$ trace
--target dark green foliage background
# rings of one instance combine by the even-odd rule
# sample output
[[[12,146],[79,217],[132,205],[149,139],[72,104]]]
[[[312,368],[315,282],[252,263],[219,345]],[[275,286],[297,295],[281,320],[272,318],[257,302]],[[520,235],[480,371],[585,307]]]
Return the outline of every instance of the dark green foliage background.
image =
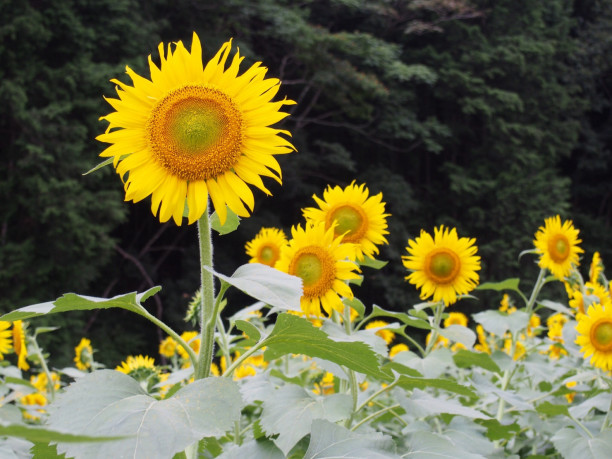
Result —
[[[52,2],[9,0],[0,3],[0,309],[4,311],[55,298],[68,291],[105,297],[158,285],[165,288],[146,304],[180,331],[189,327],[182,320],[187,302],[199,283],[196,227],[160,225],[151,214],[148,203],[124,204],[120,180],[110,167],[87,176],[81,174],[97,164],[103,145],[93,139],[106,128],[98,118],[112,110],[101,96],[114,96],[111,77],[130,82],[124,73],[125,64],[147,76],[146,55],[156,55],[157,43],[182,40],[189,46],[193,30],[199,34],[208,58],[231,36],[246,57],[245,66],[262,59],[272,76],[283,79],[282,94],[299,102],[281,127],[291,130],[298,153],[282,157],[283,187],[268,182],[273,198],[256,191],[256,210],[233,234],[215,238],[215,268],[228,275],[247,259],[242,246],[263,226],[289,227],[302,222],[301,209],[314,204],[311,198],[327,186],[366,182],[372,193],[383,192],[390,218],[389,243],[379,256],[390,263],[379,272],[364,268],[365,281],[354,293],[366,303],[400,311],[419,299],[414,288],[405,282],[401,258],[408,239],[441,224],[457,227],[461,236],[476,237],[483,262],[482,279],[494,281],[510,277],[535,275],[533,257],[517,258],[520,251],[531,248],[534,233],[546,217],[559,213],[579,226],[588,263],[594,250],[600,250],[605,263],[612,261],[610,154],[612,135],[610,119],[612,0],[531,0],[478,0],[461,2],[398,0],[229,0],[222,2],[182,0],[56,0]],[[155,353],[160,335],[152,326],[126,312],[106,311],[95,314],[53,317],[52,323],[63,328],[40,339],[62,364],[70,364],[72,350],[82,335],[91,337],[101,361],[114,366],[128,353]],[[481,301],[464,301],[460,307],[470,312],[495,306],[499,298],[481,295]],[[233,293],[230,308],[242,307],[249,300]]]

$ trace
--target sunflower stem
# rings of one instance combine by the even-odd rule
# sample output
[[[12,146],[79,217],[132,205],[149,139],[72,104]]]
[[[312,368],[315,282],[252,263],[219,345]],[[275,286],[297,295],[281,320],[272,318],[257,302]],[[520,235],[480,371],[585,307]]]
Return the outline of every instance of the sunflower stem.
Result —
[[[442,320],[443,313],[445,306],[443,302],[439,302],[434,305],[434,315],[433,328],[431,333],[431,337],[429,341],[425,350],[424,357],[426,357],[432,350],[438,337],[440,325]]]
[[[198,221],[198,226],[201,272],[201,302],[200,306],[201,342],[200,350],[194,376],[196,380],[209,377],[213,354],[216,319],[214,316],[215,305],[214,296],[214,280],[213,273],[205,268],[208,267],[211,271],[213,266],[212,260],[213,256],[212,237],[209,212],[207,210]]]
[[[530,297],[526,305],[526,311],[530,319],[535,302],[538,296],[541,289],[545,283],[545,277],[546,269],[542,268],[541,267],[538,277],[534,286]]]

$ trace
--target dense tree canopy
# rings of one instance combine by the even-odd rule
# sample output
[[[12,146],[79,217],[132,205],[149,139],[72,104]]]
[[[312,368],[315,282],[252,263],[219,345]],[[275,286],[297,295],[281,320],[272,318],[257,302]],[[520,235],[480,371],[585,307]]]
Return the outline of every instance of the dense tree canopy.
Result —
[[[383,192],[390,216],[389,244],[380,255],[390,263],[355,292],[366,302],[401,310],[416,299],[416,292],[405,283],[400,259],[408,238],[441,224],[456,226],[461,235],[476,237],[484,265],[482,276],[491,281],[518,275],[518,252],[531,248],[533,234],[546,217],[558,213],[577,220],[589,258],[593,250],[601,251],[605,261],[612,259],[610,159],[610,47],[612,0],[530,2],[525,0],[306,0],[228,0],[224,2],[112,0],[61,0],[50,2],[8,0],[0,5],[0,118],[1,140],[0,185],[4,199],[0,203],[0,306],[5,310],[54,298],[67,291],[106,296],[163,284],[164,291],[154,308],[177,324],[198,281],[195,229],[157,223],[146,203],[124,204],[120,180],[108,167],[86,176],[81,175],[99,162],[97,156],[103,147],[93,139],[106,127],[97,119],[110,111],[101,95],[112,96],[111,78],[126,79],[125,64],[146,75],[146,57],[162,42],[182,40],[189,46],[192,30],[198,33],[210,58],[220,44],[232,36],[249,64],[260,59],[283,84],[281,93],[298,102],[282,127],[291,131],[298,152],[281,158],[283,187],[270,183],[273,197],[256,194],[256,212],[233,234],[216,238],[215,262],[221,272],[229,273],[248,260],[242,246],[263,226],[289,227],[301,222],[301,211],[329,184],[366,183],[372,193]],[[105,333],[120,316],[87,317],[75,332]],[[147,340],[139,330],[130,338]],[[531,259],[520,264],[530,269]]]

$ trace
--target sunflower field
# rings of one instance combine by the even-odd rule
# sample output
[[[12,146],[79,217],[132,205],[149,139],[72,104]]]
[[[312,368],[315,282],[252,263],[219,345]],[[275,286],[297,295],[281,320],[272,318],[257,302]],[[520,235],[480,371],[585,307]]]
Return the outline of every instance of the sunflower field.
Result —
[[[164,322],[150,307],[162,286],[106,298],[67,293],[52,301],[17,308],[0,316],[0,452],[2,457],[69,458],[397,458],[459,457],[464,458],[600,458],[612,456],[612,295],[600,252],[594,252],[587,263],[580,232],[572,221],[553,214],[532,230],[532,243],[515,255],[531,264],[536,278],[481,279],[482,260],[477,239],[445,224],[423,229],[400,248],[404,289],[420,298],[400,311],[358,299],[356,289],[386,266],[379,249],[391,243],[390,214],[385,195],[354,179],[348,186],[329,185],[303,204],[301,221],[294,221],[290,231],[267,225],[242,244],[249,260],[230,275],[218,271],[213,246],[256,212],[256,200],[271,193],[268,182],[284,183],[279,156],[289,168],[296,149],[289,130],[278,127],[296,101],[278,94],[282,85],[260,61],[250,65],[229,39],[206,61],[199,36],[194,31],[189,48],[181,41],[160,44],[144,73],[125,67],[132,84],[112,79],[117,96],[105,98],[112,111],[100,115],[107,128],[95,138],[104,144],[103,161],[87,174],[114,169],[123,185],[125,201],[150,203],[150,213],[160,224],[197,225],[200,288],[192,295],[180,328]],[[40,342],[57,328],[38,323],[78,312],[87,314],[120,309],[160,332],[158,351],[146,355],[126,349],[122,363],[109,368],[95,356],[107,343],[82,336],[74,349],[73,365],[58,367]],[[462,306],[488,294],[497,304],[469,315]]]

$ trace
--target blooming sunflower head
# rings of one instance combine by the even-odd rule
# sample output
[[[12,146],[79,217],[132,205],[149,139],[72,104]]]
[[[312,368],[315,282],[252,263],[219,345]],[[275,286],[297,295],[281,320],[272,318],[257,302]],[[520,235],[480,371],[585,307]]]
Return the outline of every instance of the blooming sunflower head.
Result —
[[[587,308],[587,314],[578,314],[576,329],[578,333],[575,343],[581,346],[580,352],[584,354],[585,359],[589,358],[592,365],[605,371],[612,371],[612,310],[609,308],[605,308],[600,304],[593,304]]]
[[[285,234],[282,230],[275,228],[262,228],[254,239],[246,243],[245,247],[247,255],[251,257],[248,263],[260,263],[274,268],[276,262],[279,258],[281,248],[287,244],[287,238]]]
[[[199,219],[206,211],[209,196],[222,224],[226,219],[226,206],[239,216],[248,216],[254,205],[254,196],[247,183],[269,194],[260,177],[269,176],[281,183],[281,171],[274,155],[292,152],[295,148],[282,136],[290,133],[270,127],[287,116],[280,108],[295,102],[288,100],[272,101],[281,86],[278,79],[265,77],[267,69],[258,62],[238,76],[240,63],[244,59],[237,50],[228,66],[232,43],[228,40],[207,64],[203,66],[201,45],[198,36],[194,33],[190,52],[180,41],[165,50],[163,43],[159,45],[160,67],[156,66],[149,55],[150,79],[144,78],[127,67],[126,72],[132,80],[132,86],[113,79],[119,97],[106,99],[115,111],[103,117],[109,124],[105,133],[98,136],[97,140],[111,144],[100,156],[112,158],[117,172],[124,181],[125,199],[137,202],[151,195],[153,215],[158,215],[161,223],[173,218],[177,226],[181,224],[186,204],[189,224]]]
[[[130,355],[119,365],[114,369],[136,379],[145,390],[151,391],[155,385],[161,381],[160,375],[160,371],[156,366],[152,357],[140,355],[134,356]]]
[[[403,265],[412,272],[405,278],[421,290],[421,299],[432,297],[434,302],[443,301],[447,306],[456,302],[459,295],[467,294],[478,285],[479,277],[476,271],[480,270],[480,257],[476,255],[475,239],[459,238],[455,228],[449,229],[442,226],[434,229],[434,237],[422,230],[420,236],[413,240],[408,241],[408,256],[403,256]]]
[[[357,186],[354,182],[343,189],[338,186],[333,187],[329,186],[323,193],[323,199],[313,196],[319,208],[309,208],[303,209],[303,214],[306,219],[315,223],[324,222],[327,230],[334,226],[335,235],[344,237],[343,241],[356,244],[356,258],[361,261],[367,256],[372,258],[379,253],[378,245],[388,243],[384,235],[388,234],[386,218],[390,215],[385,213],[385,204],[382,200],[382,193],[369,197],[369,191],[364,184]]]
[[[84,371],[92,367],[93,359],[93,349],[91,345],[91,341],[86,338],[82,338],[78,345],[75,348],[75,354],[74,361],[77,368]]]
[[[276,268],[287,273],[301,278],[303,285],[303,294],[301,298],[301,308],[303,313],[308,316],[322,316],[321,307],[329,316],[334,309],[341,313],[344,308],[341,297],[352,298],[353,294],[347,281],[359,278],[357,272],[360,268],[352,261],[355,257],[354,245],[342,243],[342,237],[335,236],[333,227],[326,229],[324,223],[315,224],[307,223],[304,229],[299,225],[291,229],[292,238],[287,245],[283,247]]]
[[[159,354],[163,356],[168,358],[172,358],[176,354],[178,345],[176,341],[171,337],[169,336],[160,342],[159,349]]]
[[[13,344],[13,348],[15,352],[18,357],[18,368],[25,371],[29,369],[30,367],[26,360],[28,356],[26,342],[26,338],[25,327],[21,319],[13,322],[12,338]]]
[[[540,256],[538,264],[542,269],[547,269],[556,277],[562,280],[569,275],[574,267],[579,265],[579,254],[584,252],[578,245],[582,241],[578,238],[579,230],[575,229],[571,220],[567,220],[562,223],[559,215],[545,219],[545,227],[540,227],[535,235],[534,244],[537,252]]]

